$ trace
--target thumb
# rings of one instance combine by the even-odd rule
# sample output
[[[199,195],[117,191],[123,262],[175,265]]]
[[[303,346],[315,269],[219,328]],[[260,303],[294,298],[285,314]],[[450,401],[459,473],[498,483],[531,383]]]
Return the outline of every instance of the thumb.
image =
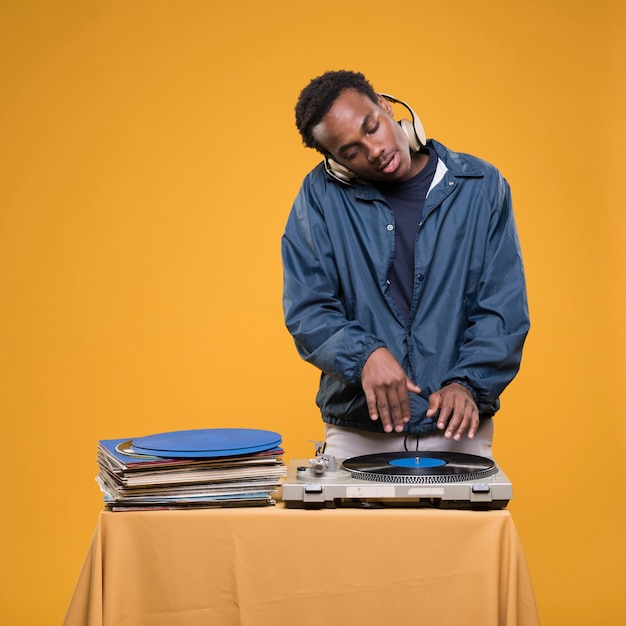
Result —
[[[412,382],[411,380],[407,379],[407,384],[406,386],[408,391],[413,393],[418,394],[421,392],[421,388]]]
[[[436,414],[440,407],[441,398],[439,392],[435,392],[429,396],[428,408],[426,414],[427,417],[431,418]]]

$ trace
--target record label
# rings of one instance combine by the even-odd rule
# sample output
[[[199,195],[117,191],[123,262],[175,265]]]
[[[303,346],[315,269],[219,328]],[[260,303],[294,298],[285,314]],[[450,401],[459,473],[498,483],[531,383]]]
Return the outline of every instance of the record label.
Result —
[[[446,461],[442,459],[417,456],[412,455],[412,456],[404,458],[395,458],[389,461],[390,465],[399,467],[412,468],[437,467],[445,465]]]

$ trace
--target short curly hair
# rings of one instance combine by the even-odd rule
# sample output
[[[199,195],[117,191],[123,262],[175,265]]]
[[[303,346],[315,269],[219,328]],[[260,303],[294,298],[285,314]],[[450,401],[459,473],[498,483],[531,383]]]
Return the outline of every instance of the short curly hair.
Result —
[[[296,125],[302,137],[305,146],[313,148],[324,154],[328,152],[313,138],[313,129],[329,111],[335,101],[344,90],[353,89],[369,98],[374,102],[378,103],[378,97],[372,86],[362,73],[344,70],[327,72],[313,79],[301,92],[295,107],[295,115]]]

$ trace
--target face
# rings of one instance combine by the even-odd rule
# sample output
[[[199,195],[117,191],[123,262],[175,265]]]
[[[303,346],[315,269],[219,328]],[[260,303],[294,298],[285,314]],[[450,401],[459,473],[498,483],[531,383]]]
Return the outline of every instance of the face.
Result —
[[[352,89],[348,89],[341,93],[329,111],[313,130],[314,137],[332,156],[338,162],[351,170],[363,179],[373,181],[399,182],[411,178],[418,169],[411,156],[408,140],[401,128],[393,119],[393,110],[387,101],[381,96],[376,104],[366,96]]]

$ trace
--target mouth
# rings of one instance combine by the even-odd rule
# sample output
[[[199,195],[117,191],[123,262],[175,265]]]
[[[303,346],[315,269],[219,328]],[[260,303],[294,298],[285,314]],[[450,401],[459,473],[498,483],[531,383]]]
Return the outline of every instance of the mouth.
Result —
[[[388,174],[394,173],[399,166],[398,152],[394,152],[389,156],[382,161],[377,168],[377,171],[381,173]]]

